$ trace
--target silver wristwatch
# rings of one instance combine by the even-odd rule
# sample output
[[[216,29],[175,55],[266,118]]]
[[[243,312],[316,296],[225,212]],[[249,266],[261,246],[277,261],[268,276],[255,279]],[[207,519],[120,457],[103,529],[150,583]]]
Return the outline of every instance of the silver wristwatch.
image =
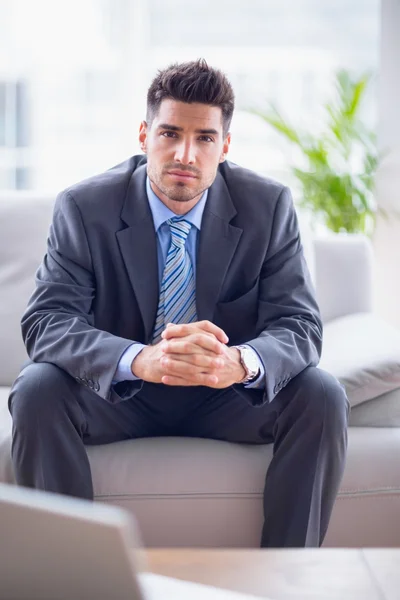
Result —
[[[260,368],[259,361],[255,352],[247,346],[238,345],[234,346],[239,350],[240,354],[240,361],[246,373],[245,377],[240,383],[244,384],[248,383],[257,378],[260,372]]]

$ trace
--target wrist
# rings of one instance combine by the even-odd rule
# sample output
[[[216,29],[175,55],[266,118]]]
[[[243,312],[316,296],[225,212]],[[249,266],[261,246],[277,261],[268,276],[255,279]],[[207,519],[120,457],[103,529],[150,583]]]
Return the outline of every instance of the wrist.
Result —
[[[234,351],[235,361],[237,364],[237,374],[235,378],[235,383],[241,383],[245,378],[247,374],[247,372],[244,367],[241,361],[241,356],[240,352],[237,347],[233,347],[230,349]]]
[[[134,359],[131,364],[131,371],[134,376],[140,379],[145,380],[145,369],[146,361],[142,359],[146,358],[145,357],[144,354],[146,350],[146,346],[138,353]]]

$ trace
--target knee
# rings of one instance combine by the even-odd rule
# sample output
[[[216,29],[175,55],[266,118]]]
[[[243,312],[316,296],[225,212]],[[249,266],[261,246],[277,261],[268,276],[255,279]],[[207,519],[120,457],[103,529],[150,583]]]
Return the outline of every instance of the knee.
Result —
[[[343,427],[347,426],[349,411],[349,404],[344,386],[331,374],[321,369],[314,367],[309,367],[302,372],[299,376],[302,390],[302,396],[306,402],[308,411],[312,411],[315,416],[319,416],[323,420],[327,420],[332,427],[336,423],[339,427]]]
[[[42,420],[54,416],[54,410],[56,407],[58,398],[62,397],[61,390],[65,385],[68,375],[58,367],[50,363],[31,363],[22,370],[12,386],[8,402],[10,411],[12,415],[14,426],[19,425],[28,424],[31,428],[38,419]]]

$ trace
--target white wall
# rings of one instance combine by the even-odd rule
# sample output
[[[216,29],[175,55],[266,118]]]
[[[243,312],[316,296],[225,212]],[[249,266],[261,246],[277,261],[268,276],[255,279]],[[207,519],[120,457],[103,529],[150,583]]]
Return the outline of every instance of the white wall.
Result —
[[[400,327],[400,110],[400,0],[382,0],[381,45],[381,58],[379,88],[379,143],[381,149],[388,152],[380,167],[377,182],[377,196],[378,204],[389,213],[389,219],[379,218],[374,238],[376,262],[375,281],[375,304],[377,312],[390,321]]]

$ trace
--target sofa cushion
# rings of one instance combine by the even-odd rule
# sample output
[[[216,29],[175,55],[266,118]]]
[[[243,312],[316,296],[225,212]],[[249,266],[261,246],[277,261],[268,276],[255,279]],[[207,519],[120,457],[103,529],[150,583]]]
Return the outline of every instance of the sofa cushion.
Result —
[[[316,287],[316,268],[315,253],[314,238],[313,233],[308,220],[303,212],[297,210],[297,214],[301,240],[303,248],[303,252],[310,274],[312,282]]]
[[[46,250],[46,242],[55,197],[38,196],[27,192],[22,196],[9,192],[6,196],[0,195],[0,319],[1,325],[0,366],[0,385],[11,385],[18,373],[22,364],[27,358],[21,335],[20,321],[34,287],[35,283],[35,273],[41,261]]]
[[[362,427],[400,427],[400,387],[378,397],[354,406],[351,411],[349,421],[349,426]]]
[[[0,482],[5,483],[12,483],[15,481],[11,462],[11,444],[12,422],[11,416],[8,409],[8,402],[9,388],[5,387],[0,387]]]
[[[324,326],[324,341],[320,367],[328,371],[338,378],[345,386],[351,406],[355,406],[384,394],[400,388],[400,332],[377,316],[371,313],[361,313],[335,319]]]

